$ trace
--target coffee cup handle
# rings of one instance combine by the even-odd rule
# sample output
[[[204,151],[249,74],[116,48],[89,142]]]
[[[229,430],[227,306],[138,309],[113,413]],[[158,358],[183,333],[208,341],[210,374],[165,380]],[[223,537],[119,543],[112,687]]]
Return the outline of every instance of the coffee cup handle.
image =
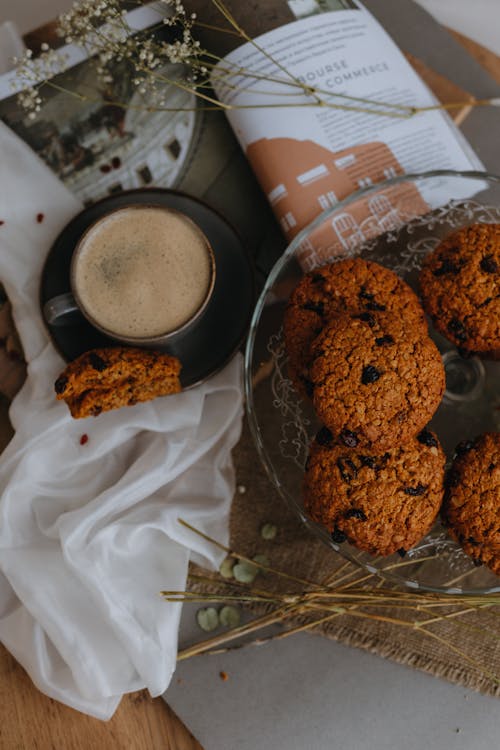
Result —
[[[81,313],[72,294],[70,293],[65,293],[56,296],[47,301],[43,307],[43,315],[45,320],[49,325],[56,326],[61,326],[73,324],[76,315],[80,316]]]

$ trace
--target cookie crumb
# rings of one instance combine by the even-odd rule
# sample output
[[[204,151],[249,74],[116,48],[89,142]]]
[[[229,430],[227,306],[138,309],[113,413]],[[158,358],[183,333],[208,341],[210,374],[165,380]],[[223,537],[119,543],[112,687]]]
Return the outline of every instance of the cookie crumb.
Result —
[[[38,223],[42,223],[45,217],[44,213],[38,213],[36,217],[37,224]]]
[[[228,674],[224,671],[220,671],[219,674],[220,679],[223,681],[227,681],[229,678]]]
[[[89,438],[87,434],[82,434],[80,438],[80,445],[84,445],[88,442]]]

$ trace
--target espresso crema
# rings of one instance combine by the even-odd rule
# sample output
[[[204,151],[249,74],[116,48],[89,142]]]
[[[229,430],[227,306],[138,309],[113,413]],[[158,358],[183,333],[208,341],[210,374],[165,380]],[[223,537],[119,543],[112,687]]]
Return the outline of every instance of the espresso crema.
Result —
[[[120,336],[138,338],[158,336],[174,331],[190,320],[205,302],[212,280],[212,258],[206,238],[194,223],[182,214],[167,209],[151,207],[133,207],[117,211],[104,218],[88,232],[80,247],[73,280],[74,291],[89,317],[101,327]]]

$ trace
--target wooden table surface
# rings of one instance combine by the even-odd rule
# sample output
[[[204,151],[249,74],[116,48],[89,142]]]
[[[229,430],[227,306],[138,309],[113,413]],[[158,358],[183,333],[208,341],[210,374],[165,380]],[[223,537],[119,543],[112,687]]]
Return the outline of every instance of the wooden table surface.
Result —
[[[45,696],[34,687],[27,675],[10,654],[0,644],[0,750],[161,750],[202,750],[201,746],[179,719],[161,698],[151,699],[145,690],[125,696],[110,722],[102,722],[75,711]],[[471,40],[452,32],[464,46],[489,72],[500,84],[500,58]],[[435,91],[440,88],[443,95],[448,94],[448,101],[455,100],[456,88],[423,68],[418,70]],[[0,406],[0,450],[9,438],[9,429],[6,417],[6,405],[4,401]],[[418,69],[418,61],[412,61]]]

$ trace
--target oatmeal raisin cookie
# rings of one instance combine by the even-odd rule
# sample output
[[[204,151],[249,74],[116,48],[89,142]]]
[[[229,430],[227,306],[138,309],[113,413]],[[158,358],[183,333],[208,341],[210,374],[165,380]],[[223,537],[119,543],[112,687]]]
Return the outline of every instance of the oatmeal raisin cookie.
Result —
[[[311,346],[310,376],[313,406],[321,421],[349,447],[367,447],[379,453],[409,440],[426,425],[438,407],[445,389],[445,376],[440,354],[432,340],[417,329],[402,328],[400,319],[388,313],[373,312],[341,317],[328,324]]]
[[[331,532],[333,541],[340,543],[348,541],[358,548],[372,554],[387,555],[397,552],[403,554],[429,532],[435,522],[442,501],[445,457],[435,434],[425,429],[409,442],[383,454],[376,455],[360,450],[350,450],[338,442],[327,428],[321,428],[311,446],[304,479],[304,507],[309,516]]]
[[[478,564],[483,563],[500,576],[500,433],[485,433],[474,440],[462,442],[457,448],[455,459],[447,477],[445,497],[442,514],[444,523],[448,528],[450,534]]]
[[[500,224],[475,224],[459,230],[448,237],[425,259],[420,278],[421,293],[425,309],[429,314],[437,330],[465,352],[500,358]]]
[[[160,352],[137,348],[121,347],[112,347],[96,349],[86,352],[70,363],[58,377],[54,386],[57,398],[66,402],[74,419],[97,415],[105,411],[131,405],[161,396],[179,392],[181,388],[179,377],[181,365],[177,358]]]
[[[421,331],[423,335],[427,335],[427,326],[423,310],[417,297],[409,286],[392,271],[374,262],[357,257],[340,260],[318,268],[304,276],[292,292],[285,312],[284,323],[284,335],[289,361],[289,375],[302,392],[308,392],[309,385],[310,344],[326,324],[339,315],[347,313],[355,314],[385,311],[392,312],[413,329]]]

